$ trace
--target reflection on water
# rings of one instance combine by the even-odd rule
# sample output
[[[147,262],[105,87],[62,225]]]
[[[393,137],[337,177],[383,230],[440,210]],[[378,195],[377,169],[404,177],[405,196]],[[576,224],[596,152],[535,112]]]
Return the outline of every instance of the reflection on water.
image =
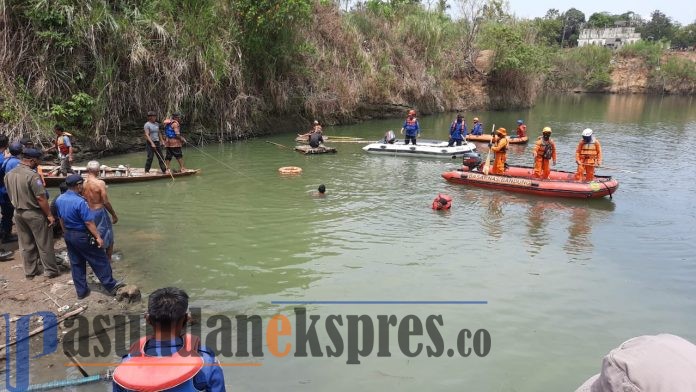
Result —
[[[592,127],[603,144],[605,166],[632,171],[597,170],[617,177],[621,185],[612,200],[561,200],[514,194],[446,183],[439,174],[457,167],[457,162],[364,154],[361,144],[342,143],[332,156],[304,156],[264,142],[292,144],[293,135],[279,135],[257,140],[185,151],[188,166],[203,168],[202,175],[177,181],[111,186],[108,191],[121,220],[116,227],[116,249],[124,252],[119,268],[127,273],[126,280],[141,285],[146,292],[165,285],[178,285],[190,291],[193,306],[203,306],[211,313],[270,315],[290,310],[270,304],[274,300],[457,300],[488,299],[489,305],[477,308],[439,307],[413,308],[311,307],[312,314],[442,314],[450,328],[487,328],[491,333],[494,347],[490,357],[479,360],[392,357],[367,360],[364,365],[349,367],[342,360],[264,358],[261,369],[225,369],[230,389],[351,390],[358,386],[370,390],[392,388],[397,377],[413,377],[398,385],[405,390],[448,390],[465,386],[475,391],[572,391],[588,376],[595,373],[599,359],[612,347],[632,336],[666,330],[696,340],[696,313],[684,311],[696,307],[696,262],[694,255],[696,212],[692,167],[696,162],[696,114],[690,97],[590,96],[548,97],[530,110],[466,113],[467,121],[480,116],[489,130],[493,123],[513,130],[516,119],[524,118],[534,140],[544,126],[551,126],[558,149],[558,169],[575,171],[574,152],[583,128]],[[326,134],[376,139],[401,122],[400,118],[326,129]],[[423,137],[445,139],[454,114],[422,117]],[[510,164],[532,165],[531,145],[510,147]],[[453,196],[453,209],[445,214],[430,210],[431,200],[439,192]],[[108,159],[106,163],[143,164],[143,153]],[[302,166],[302,176],[283,177],[276,172],[282,166]],[[326,184],[328,196],[322,200],[308,196],[320,183]]]

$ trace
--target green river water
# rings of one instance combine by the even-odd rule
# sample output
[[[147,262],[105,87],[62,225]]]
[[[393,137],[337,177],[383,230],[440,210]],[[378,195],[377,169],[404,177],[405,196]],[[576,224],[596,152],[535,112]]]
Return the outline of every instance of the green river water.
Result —
[[[515,119],[524,118],[534,139],[543,126],[551,126],[559,150],[558,169],[575,170],[574,151],[583,128],[591,127],[603,145],[605,166],[622,170],[597,172],[616,176],[621,184],[614,198],[592,201],[543,198],[448,184],[439,175],[456,166],[456,161],[371,155],[361,151],[362,144],[340,143],[336,155],[304,156],[264,141],[293,146],[294,135],[286,134],[235,143],[185,149],[186,166],[202,169],[202,174],[192,178],[108,187],[121,221],[116,226],[116,248],[124,255],[117,268],[146,293],[169,284],[188,290],[193,306],[204,308],[204,314],[259,315],[265,320],[279,312],[294,322],[293,305],[273,305],[272,301],[309,300],[376,301],[489,301],[484,305],[406,305],[402,304],[306,305],[308,314],[321,316],[318,330],[323,358],[274,357],[267,352],[263,358],[220,357],[222,363],[259,363],[258,367],[224,367],[228,390],[384,390],[571,391],[599,370],[603,355],[623,341],[638,335],[671,332],[696,342],[696,220],[694,168],[696,143],[696,100],[686,97],[602,96],[545,97],[531,110],[465,113],[468,124],[478,115],[489,132],[492,123],[513,130]],[[491,335],[491,350],[487,357],[408,357],[399,350],[396,327],[390,333],[391,358],[377,357],[377,348],[358,365],[348,365],[345,351],[339,358],[327,358],[325,345],[332,345],[322,325],[328,315],[369,315],[376,324],[378,315],[417,316],[424,322],[429,315],[442,315],[444,348],[454,347],[459,329],[486,329]],[[399,130],[402,120],[392,119],[324,129],[326,134],[379,139],[388,128]],[[420,117],[424,138],[445,139],[454,114]],[[511,147],[508,163],[531,165],[531,145]],[[430,203],[439,191],[454,198],[451,212],[431,211]],[[144,152],[106,159],[104,163],[143,166]],[[282,177],[276,170],[282,166],[301,166],[305,171],[297,177]],[[320,199],[310,195],[323,182],[329,195]],[[411,347],[431,342],[426,336],[411,338]],[[348,337],[346,323],[339,328],[345,342]],[[82,390],[105,390],[105,383]]]

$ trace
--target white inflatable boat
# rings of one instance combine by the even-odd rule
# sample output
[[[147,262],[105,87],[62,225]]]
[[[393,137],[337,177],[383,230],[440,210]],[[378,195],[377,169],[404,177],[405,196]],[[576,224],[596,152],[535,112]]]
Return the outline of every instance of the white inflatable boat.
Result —
[[[402,141],[398,141],[392,144],[383,142],[383,141],[366,145],[363,150],[369,153],[373,153],[387,155],[410,156],[420,157],[443,158],[454,158],[461,157],[468,153],[475,152],[476,147],[474,143],[465,142],[460,146],[456,146],[448,147],[448,142],[444,141],[430,140],[418,140],[416,145],[405,145]]]

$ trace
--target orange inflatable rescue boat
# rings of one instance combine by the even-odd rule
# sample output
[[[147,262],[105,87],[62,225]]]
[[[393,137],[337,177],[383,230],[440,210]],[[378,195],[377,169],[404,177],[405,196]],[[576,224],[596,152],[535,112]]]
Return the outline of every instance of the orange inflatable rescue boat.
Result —
[[[551,171],[549,179],[545,180],[533,177],[533,167],[511,166],[501,175],[485,174],[477,170],[471,170],[466,166],[461,169],[442,173],[442,177],[449,182],[453,183],[514,192],[553,197],[576,198],[586,199],[612,196],[617,190],[619,185],[618,181],[610,176],[595,176],[595,181],[585,182],[574,181],[575,173],[564,171]]]

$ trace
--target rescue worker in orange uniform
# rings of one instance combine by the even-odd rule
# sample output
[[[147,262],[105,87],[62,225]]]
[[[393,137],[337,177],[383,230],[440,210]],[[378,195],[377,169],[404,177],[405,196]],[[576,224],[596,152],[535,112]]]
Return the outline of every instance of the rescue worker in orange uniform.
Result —
[[[601,146],[598,140],[593,135],[593,131],[587,127],[582,133],[582,139],[579,143],[576,150],[576,162],[578,166],[575,178],[578,181],[593,181],[595,168],[601,166],[602,160],[602,155]]]
[[[527,128],[527,127],[522,119],[517,120],[517,122],[518,126],[517,127],[517,138],[523,138],[527,136],[526,132]]]
[[[188,310],[188,294],[182,290],[174,287],[157,289],[150,295],[145,319],[153,328],[153,336],[143,337],[132,345],[129,353],[113,373],[113,392],[142,391],[192,391],[225,392],[225,383],[222,369],[213,352],[200,345],[200,338],[184,332],[184,327],[189,319]]]
[[[534,150],[533,151],[533,155],[535,159],[534,170],[534,176],[543,179],[548,179],[550,175],[550,163],[552,160],[555,167],[557,160],[555,143],[551,138],[552,131],[550,127],[544,127],[542,131],[542,136],[536,141]]]
[[[495,160],[493,166],[490,170],[490,174],[503,174],[505,170],[508,143],[507,132],[505,128],[499,128],[495,133],[492,142],[489,143],[489,147],[495,154]]]

